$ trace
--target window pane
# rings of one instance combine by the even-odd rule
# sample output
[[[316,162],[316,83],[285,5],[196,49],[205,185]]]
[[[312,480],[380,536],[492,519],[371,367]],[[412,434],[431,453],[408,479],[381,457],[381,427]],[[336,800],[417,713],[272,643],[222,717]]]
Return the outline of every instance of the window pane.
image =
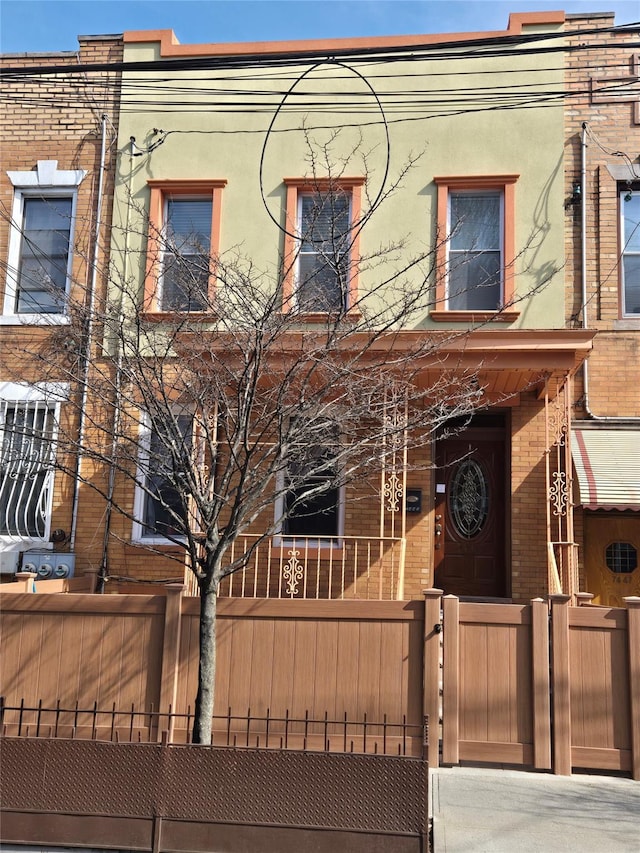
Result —
[[[623,258],[624,292],[624,314],[640,314],[640,255],[628,255]]]
[[[212,199],[191,200],[187,199],[169,199],[167,206],[167,237],[178,250],[184,253],[195,253],[209,252],[210,244],[212,213]]]
[[[348,271],[349,263],[348,250],[350,238],[350,194],[339,191],[335,193],[311,193],[300,195],[300,220],[298,224],[301,241],[297,272],[297,302],[300,310],[327,312],[345,308],[348,289]]]
[[[168,199],[167,204],[166,234],[168,246],[163,258],[161,308],[167,310],[201,311],[207,308],[210,271],[210,250],[213,203],[211,198],[205,199]]]
[[[53,411],[42,404],[3,404],[0,446],[0,534],[24,537],[45,537],[49,491],[52,481],[53,459]]]
[[[628,252],[640,252],[640,192],[634,192],[629,202],[624,200],[626,193],[622,193],[622,199],[621,203],[624,222],[624,242],[623,251]]]
[[[288,478],[290,485],[285,497],[285,509],[287,516],[283,524],[283,534],[316,538],[329,538],[339,535],[339,490],[335,484],[336,474],[335,458],[339,450],[339,437],[337,428],[332,422],[318,423],[315,433],[311,432],[292,448],[288,462]]]
[[[500,249],[500,205],[501,195],[497,193],[452,193],[450,199],[450,250],[471,250],[475,251]]]
[[[344,306],[347,287],[347,263],[344,257],[326,258],[318,254],[305,253],[299,256],[298,308],[303,311],[318,311],[325,312],[338,310]]]
[[[294,501],[299,498],[303,499],[292,512],[285,522],[283,531],[286,535],[317,538],[329,538],[338,536],[338,515],[339,497],[337,489],[333,489],[305,500],[304,499],[305,488],[313,487],[317,481],[310,479],[306,487],[302,486],[298,489],[289,491],[286,497],[287,514]]]
[[[339,244],[343,244],[348,239],[350,198],[346,193],[302,195],[301,203],[301,220],[299,229],[302,240],[303,249],[317,250],[322,248],[326,251],[335,251]]]
[[[176,486],[177,477],[170,451],[172,443],[178,443],[178,452],[185,454],[185,468],[188,464],[188,457],[190,453],[192,418],[188,415],[180,415],[177,419],[180,436],[171,436],[168,431],[164,439],[155,431],[151,432],[148,455],[146,484],[151,493],[145,496],[143,537],[181,535],[181,530],[177,523],[176,515],[180,516],[183,498]]]
[[[60,313],[64,308],[64,295],[66,288],[71,222],[72,198],[25,198],[24,203],[24,225],[18,274],[18,290],[16,308],[18,312]]]
[[[451,252],[449,262],[449,292],[448,309],[453,310],[499,310],[501,297],[501,260],[499,252]]]
[[[202,311],[206,309],[208,300],[208,290],[210,273],[209,266],[209,255],[191,255],[186,258],[167,255],[165,257],[161,306],[163,310],[184,311]]]

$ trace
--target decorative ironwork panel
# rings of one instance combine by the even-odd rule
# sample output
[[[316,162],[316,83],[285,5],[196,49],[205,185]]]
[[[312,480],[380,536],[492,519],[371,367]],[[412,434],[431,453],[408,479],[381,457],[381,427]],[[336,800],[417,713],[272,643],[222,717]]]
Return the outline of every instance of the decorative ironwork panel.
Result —
[[[299,561],[300,551],[296,549],[288,551],[289,559],[283,566],[282,574],[285,581],[287,594],[292,597],[296,595],[298,591],[299,582],[303,578],[304,572],[304,565]]]
[[[384,497],[387,502],[386,508],[390,512],[398,512],[400,509],[400,502],[403,495],[403,484],[395,471],[392,471],[385,483],[384,490]]]
[[[565,473],[556,471],[552,475],[553,481],[549,490],[549,498],[554,510],[554,515],[563,517],[566,513],[568,501],[567,478]]]

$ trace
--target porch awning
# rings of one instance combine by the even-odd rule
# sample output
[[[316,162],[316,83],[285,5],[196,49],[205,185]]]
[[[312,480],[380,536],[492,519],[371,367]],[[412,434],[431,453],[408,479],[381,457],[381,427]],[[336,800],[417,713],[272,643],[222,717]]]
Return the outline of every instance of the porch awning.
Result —
[[[640,429],[589,429],[573,428],[572,433],[572,454],[579,486],[579,498],[578,503],[587,509],[608,509],[640,511]]]

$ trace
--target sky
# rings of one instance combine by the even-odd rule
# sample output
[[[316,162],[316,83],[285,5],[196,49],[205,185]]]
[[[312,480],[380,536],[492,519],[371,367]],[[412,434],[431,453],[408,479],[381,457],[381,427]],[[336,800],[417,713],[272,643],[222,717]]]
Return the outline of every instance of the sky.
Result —
[[[77,36],[121,33],[127,30],[154,29],[173,29],[181,44],[195,43],[330,38],[423,33],[506,30],[510,12],[562,9],[569,13],[595,11],[616,13],[616,25],[640,21],[640,0],[577,0],[573,2],[505,2],[499,0],[320,0],[143,0],[0,0],[0,53],[74,51],[78,47]]]

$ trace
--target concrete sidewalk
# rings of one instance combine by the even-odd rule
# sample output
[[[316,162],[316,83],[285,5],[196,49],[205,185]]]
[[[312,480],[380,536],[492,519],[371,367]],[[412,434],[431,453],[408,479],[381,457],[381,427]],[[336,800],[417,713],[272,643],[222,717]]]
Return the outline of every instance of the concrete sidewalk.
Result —
[[[431,802],[433,818],[433,853],[597,853],[640,853],[640,782],[612,776],[575,775],[571,777],[520,771],[462,767],[434,769],[431,775]]]

